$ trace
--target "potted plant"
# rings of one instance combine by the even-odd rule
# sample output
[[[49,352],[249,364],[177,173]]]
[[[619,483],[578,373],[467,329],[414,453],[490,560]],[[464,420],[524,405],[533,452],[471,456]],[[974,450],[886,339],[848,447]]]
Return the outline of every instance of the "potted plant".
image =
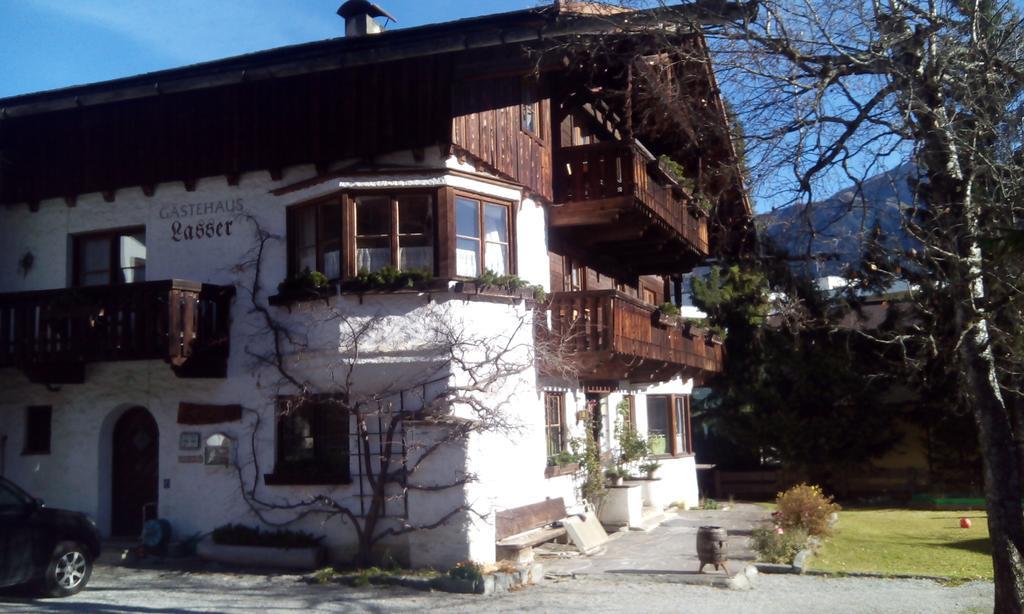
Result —
[[[390,291],[405,289],[426,289],[432,280],[431,270],[425,269],[417,269],[401,270],[389,265],[383,267],[376,271],[372,272],[364,268],[359,270],[358,274],[353,278],[347,280],[342,283],[342,289],[346,291],[364,292],[373,290]]]
[[[623,467],[613,466],[605,471],[605,475],[610,481],[612,486],[622,486],[625,478],[627,477],[628,473]]]
[[[573,464],[578,462],[578,458],[571,452],[567,450],[562,451],[550,456],[548,460],[548,465],[553,466],[562,467]]]
[[[657,311],[655,313],[655,322],[660,325],[667,326],[677,323],[680,312],[679,307],[669,302],[665,302],[659,306]]]
[[[271,304],[285,304],[297,301],[323,298],[329,294],[332,289],[328,279],[322,272],[309,270],[308,266],[301,272],[290,275],[278,285],[278,294],[270,299]]]
[[[640,465],[640,470],[646,472],[647,479],[651,480],[655,479],[655,474],[657,470],[661,467],[661,463],[656,461],[650,461]]]
[[[692,338],[703,335],[704,331],[702,325],[705,321],[695,318],[685,318],[683,321],[683,333]]]

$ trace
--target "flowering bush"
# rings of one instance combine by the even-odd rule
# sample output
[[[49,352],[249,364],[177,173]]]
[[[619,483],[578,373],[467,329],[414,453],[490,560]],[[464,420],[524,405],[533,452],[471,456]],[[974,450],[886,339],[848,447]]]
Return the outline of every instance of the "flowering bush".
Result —
[[[832,497],[824,495],[820,487],[816,485],[812,486],[802,483],[778,494],[776,500],[777,511],[773,515],[774,524],[786,530],[801,528],[809,535],[827,537],[831,535],[830,517],[841,509],[839,505],[834,502]]]
[[[797,554],[804,548],[808,538],[808,533],[800,528],[786,530],[781,527],[763,526],[753,529],[750,540],[751,546],[758,554],[758,559],[765,562],[783,564],[792,564]]]

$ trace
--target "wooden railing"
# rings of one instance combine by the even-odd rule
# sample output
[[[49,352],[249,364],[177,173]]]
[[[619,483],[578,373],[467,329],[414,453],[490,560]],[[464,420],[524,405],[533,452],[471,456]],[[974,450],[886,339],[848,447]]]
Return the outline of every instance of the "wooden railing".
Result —
[[[721,371],[723,359],[721,343],[708,342],[703,334],[688,335],[681,324],[674,322],[660,325],[656,308],[626,294],[613,290],[593,291],[555,293],[551,295],[549,307],[550,332],[563,338],[570,349],[579,352],[606,352],[653,361],[658,361],[711,372]]]
[[[556,204],[606,199],[621,196],[632,196],[653,216],[682,236],[702,254],[708,254],[708,233],[706,219],[692,214],[687,196],[671,177],[658,169],[657,162],[651,155],[635,144],[612,142],[562,148],[554,151],[554,192]]]
[[[0,294],[0,366],[39,370],[49,365],[112,361],[160,359],[180,368],[199,352],[227,357],[230,302],[235,288],[177,280]]]

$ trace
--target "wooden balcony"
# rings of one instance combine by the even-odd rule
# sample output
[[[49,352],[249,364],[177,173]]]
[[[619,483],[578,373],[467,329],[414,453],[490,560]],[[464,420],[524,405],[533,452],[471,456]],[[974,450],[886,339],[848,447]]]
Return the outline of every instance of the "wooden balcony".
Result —
[[[177,280],[0,294],[0,366],[21,368],[32,381],[48,383],[79,383],[85,380],[85,363],[140,360],[165,360],[180,377],[225,377],[229,347],[230,305],[235,288]]]
[[[615,381],[648,382],[665,381],[677,375],[699,379],[710,373],[720,372],[724,364],[721,343],[707,340],[703,334],[688,335],[678,321],[663,323],[657,308],[615,290],[552,293],[548,308],[548,328],[543,332],[561,339],[567,352],[572,354],[581,379],[585,381]]]
[[[671,176],[661,170],[653,156],[635,144],[613,142],[563,148],[554,152],[554,205],[550,210],[550,231],[554,250],[571,256],[600,271],[628,276],[687,272],[708,255],[708,234],[706,217],[697,213],[688,194]]]

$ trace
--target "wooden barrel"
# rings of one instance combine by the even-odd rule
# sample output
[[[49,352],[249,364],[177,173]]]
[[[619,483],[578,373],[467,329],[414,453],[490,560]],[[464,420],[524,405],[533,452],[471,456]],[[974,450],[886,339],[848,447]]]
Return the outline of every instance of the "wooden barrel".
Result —
[[[698,529],[697,538],[697,553],[701,565],[710,564],[717,566],[725,563],[727,559],[727,532],[724,528],[716,526],[703,526]]]

